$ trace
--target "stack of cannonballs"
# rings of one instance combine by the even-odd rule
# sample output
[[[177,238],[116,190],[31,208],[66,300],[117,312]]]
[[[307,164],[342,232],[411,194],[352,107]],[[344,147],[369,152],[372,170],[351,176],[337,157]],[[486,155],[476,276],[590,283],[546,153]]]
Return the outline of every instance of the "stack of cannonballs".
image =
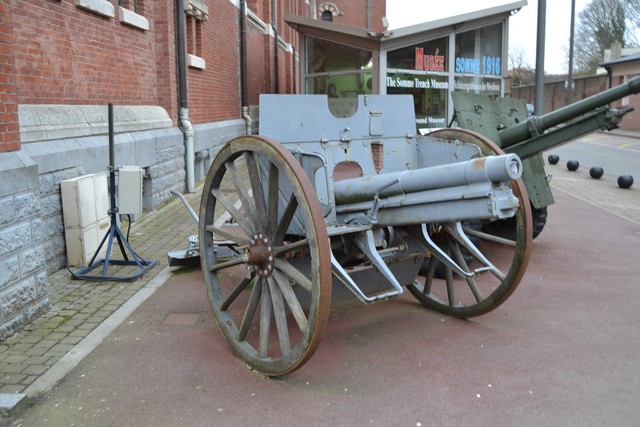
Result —
[[[619,175],[617,182],[619,187],[623,189],[627,189],[631,187],[633,183],[633,177],[630,175]],[[594,179],[598,179],[603,176],[604,172],[603,168],[600,166],[592,166],[589,171],[590,176]],[[566,166],[569,171],[576,171],[579,167],[579,162],[576,160],[567,160]],[[550,164],[554,165],[558,163],[560,159],[557,154],[550,154],[547,159]]]

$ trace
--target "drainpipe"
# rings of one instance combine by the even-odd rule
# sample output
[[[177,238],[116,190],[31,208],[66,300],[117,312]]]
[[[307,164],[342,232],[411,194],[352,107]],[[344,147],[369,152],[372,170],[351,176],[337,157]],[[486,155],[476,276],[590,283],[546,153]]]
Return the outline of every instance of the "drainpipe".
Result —
[[[292,63],[293,71],[292,69],[293,89],[293,93],[297,95],[297,77],[296,56],[296,50],[295,45],[292,44]]]
[[[367,0],[366,3],[366,25],[367,31],[371,30],[371,11],[370,0]]]
[[[247,74],[246,65],[247,61],[246,44],[246,0],[240,0],[240,57],[241,89],[241,106],[247,106]]]
[[[249,112],[247,97],[247,71],[246,34],[246,0],[240,0],[240,61],[241,85],[240,90],[241,94],[242,116],[245,122],[247,136],[252,134],[251,126],[252,128],[252,121]]]
[[[176,49],[177,63],[178,85],[179,109],[179,127],[183,134],[185,149],[186,182],[187,192],[191,194],[195,192],[194,166],[195,162],[193,137],[194,137],[193,127],[189,120],[188,113],[187,91],[186,68],[185,35],[185,24],[184,5],[183,0],[175,0],[174,4],[176,21]]]
[[[271,0],[271,11],[272,25],[274,36],[274,89],[274,93],[279,94],[279,75],[278,71],[279,67],[278,48],[278,32],[276,26],[277,21],[276,10],[276,0]]]
[[[249,113],[249,107],[247,106],[243,106],[242,109],[242,116],[245,122],[246,132],[247,136],[252,134],[252,121],[251,117]]]

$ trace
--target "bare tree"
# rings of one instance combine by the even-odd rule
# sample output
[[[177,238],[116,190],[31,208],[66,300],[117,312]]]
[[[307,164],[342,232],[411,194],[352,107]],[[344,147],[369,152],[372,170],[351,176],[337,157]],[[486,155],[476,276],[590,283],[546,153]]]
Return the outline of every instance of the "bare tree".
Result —
[[[631,24],[634,29],[640,28],[640,0],[626,0],[625,3],[626,11],[628,20]]]
[[[627,29],[625,0],[594,0],[579,13],[575,31],[574,56],[576,67],[579,73],[592,73],[603,60],[604,50],[610,48],[614,42],[620,43],[622,47],[627,47]]]
[[[534,69],[527,61],[525,48],[521,45],[517,45],[509,49],[509,64],[511,71],[512,80],[514,86],[525,84],[532,83],[532,77],[535,73]]]

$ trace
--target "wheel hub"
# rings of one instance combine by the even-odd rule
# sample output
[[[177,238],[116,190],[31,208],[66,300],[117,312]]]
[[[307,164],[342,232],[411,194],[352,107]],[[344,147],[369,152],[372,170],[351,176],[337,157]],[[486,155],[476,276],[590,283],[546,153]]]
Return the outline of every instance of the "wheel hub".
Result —
[[[272,242],[270,240],[264,233],[255,233],[252,237],[250,244],[246,252],[248,263],[248,267],[253,266],[257,274],[261,277],[269,277],[272,273],[275,259],[274,255]]]

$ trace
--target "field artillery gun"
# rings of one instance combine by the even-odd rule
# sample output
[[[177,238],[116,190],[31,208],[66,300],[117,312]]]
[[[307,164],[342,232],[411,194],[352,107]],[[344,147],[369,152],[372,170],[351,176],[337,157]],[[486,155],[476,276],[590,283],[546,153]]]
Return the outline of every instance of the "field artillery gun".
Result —
[[[330,112],[326,95],[262,95],[260,101],[260,136],[241,136],[224,145],[212,163],[204,184],[198,224],[201,263],[208,295],[219,327],[235,354],[252,368],[268,376],[284,375],[302,366],[313,354],[325,329],[329,315],[333,287],[350,290],[364,304],[385,300],[408,290],[425,306],[449,315],[464,318],[484,314],[500,305],[511,295],[524,274],[531,248],[531,214],[527,193],[520,179],[522,164],[517,155],[504,153],[486,137],[467,131],[447,130],[446,135],[416,135],[413,98],[407,95],[359,96],[354,115],[337,117]],[[470,224],[485,224],[513,217],[516,232],[513,240],[495,237]],[[430,261],[425,275],[417,275],[426,257]]]
[[[624,115],[634,109],[630,108],[615,109],[606,106],[610,103],[640,91],[640,77],[636,77],[623,84],[551,112],[540,116],[529,116],[525,102],[519,99],[499,98],[494,101],[489,96],[462,92],[452,92],[455,114],[454,119],[460,128],[473,131],[489,138],[505,152],[517,154],[523,161],[523,178],[532,206],[533,232],[535,237],[541,232],[546,222],[548,206],[554,202],[542,157],[544,151],[596,130],[612,130],[617,128]],[[486,231],[507,237],[513,236],[513,221],[494,222],[490,227],[485,227]],[[459,135],[459,129],[454,133]]]

